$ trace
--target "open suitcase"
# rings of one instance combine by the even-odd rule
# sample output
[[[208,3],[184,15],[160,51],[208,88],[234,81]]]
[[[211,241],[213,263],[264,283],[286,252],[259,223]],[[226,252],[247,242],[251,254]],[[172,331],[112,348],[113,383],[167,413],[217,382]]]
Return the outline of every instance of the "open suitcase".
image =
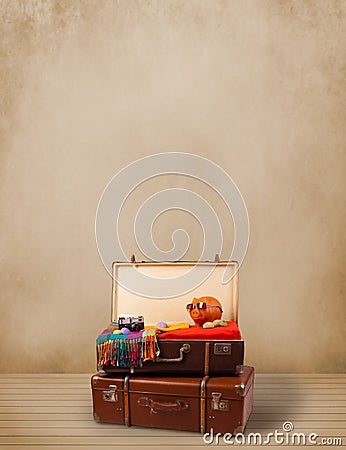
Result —
[[[220,300],[223,308],[223,319],[229,320],[227,329],[220,327],[209,330],[190,328],[190,331],[200,332],[190,340],[188,330],[183,330],[178,337],[173,333],[163,333],[157,337],[157,351],[155,358],[136,364],[129,363],[125,366],[114,362],[110,356],[106,361],[103,352],[105,342],[109,344],[112,337],[106,330],[97,345],[98,370],[110,373],[166,374],[211,375],[228,375],[241,373],[244,355],[244,342],[238,327],[238,264],[234,262],[203,262],[199,263],[191,262],[133,262],[113,263],[112,298],[112,323],[117,322],[119,313],[130,312],[145,317],[145,325],[152,324],[163,321],[180,322],[184,321],[194,324],[186,311],[186,304],[190,303],[192,299],[210,295]],[[210,271],[210,267],[214,266],[212,274],[192,290],[179,296],[166,299],[156,299],[142,297],[125,289],[122,284],[122,279],[129,278],[129,269],[135,268],[139,271],[154,278],[177,277],[189,270],[195,265],[199,271]],[[223,283],[222,278],[226,269],[231,276],[229,283]]]
[[[253,400],[254,368],[245,365],[243,372],[240,376],[218,377],[145,377],[130,375],[115,375],[100,373],[93,376],[91,381],[93,400],[94,417],[96,421],[108,423],[170,429],[185,431],[194,431],[204,433],[230,433],[234,435],[243,432],[252,410]]]

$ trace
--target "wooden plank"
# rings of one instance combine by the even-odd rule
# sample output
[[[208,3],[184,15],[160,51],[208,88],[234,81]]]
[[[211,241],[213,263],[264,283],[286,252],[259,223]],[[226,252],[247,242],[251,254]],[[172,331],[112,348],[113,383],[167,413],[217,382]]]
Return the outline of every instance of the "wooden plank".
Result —
[[[62,406],[74,406],[72,407],[81,406],[91,406],[91,399],[85,400],[80,400],[74,401],[70,399],[68,400],[50,399],[45,400],[6,400],[0,401],[0,407],[13,406],[29,407],[34,406],[57,406],[55,407]]]
[[[344,380],[346,383],[346,373],[328,373],[326,374],[318,373],[261,373],[255,372],[255,378],[260,381],[268,379],[269,380],[276,380],[283,381],[281,380],[291,379],[295,381],[299,379],[310,381],[311,380],[320,380],[319,382],[323,380]],[[64,373],[65,374],[57,373],[19,373],[15,374],[9,373],[0,373],[0,381],[5,381],[6,383],[9,379],[13,380],[17,379],[21,380],[27,378],[31,380],[37,379],[58,378],[65,380],[77,379],[84,380],[89,380],[93,374],[87,373],[82,374]]]
[[[17,392],[23,393],[23,391],[31,392],[35,392],[40,391],[43,393],[47,393],[54,392],[63,393],[68,392],[72,394],[74,391],[82,393],[91,393],[91,386],[87,385],[77,384],[70,384],[66,385],[62,384],[45,384],[37,385],[33,384],[17,385],[8,384],[7,386],[0,387],[0,394],[10,392],[14,394]]]
[[[95,373],[81,375],[75,374],[55,374],[51,373],[31,374],[8,374],[0,373],[0,382],[2,383],[11,380],[18,382],[28,380],[32,382],[43,380],[43,381],[52,380],[60,380],[63,382],[71,382],[75,383],[84,382],[88,382]],[[261,374],[255,373],[255,379],[259,382],[266,382],[267,380],[277,382],[285,382],[291,380],[295,381],[300,380],[305,383],[309,383],[312,380],[316,380],[320,383],[332,380],[332,381],[337,380],[346,382],[346,374],[310,374],[312,375],[304,374]],[[198,377],[200,375],[193,375]],[[136,375],[140,375],[138,372]]]
[[[54,387],[67,389],[70,388],[91,388],[91,381],[87,380],[83,381],[71,380],[53,379],[43,380],[39,382],[35,382],[32,380],[21,380],[21,381],[9,379],[7,382],[0,383],[0,389],[6,389],[6,387],[17,388],[36,388],[40,387],[49,388],[54,388]]]
[[[7,413],[0,413],[0,426],[5,426],[6,421],[23,421],[24,424],[27,421],[32,421],[51,422],[68,420],[69,421],[94,421],[90,410],[88,413],[69,413],[68,415],[65,413]],[[346,413],[331,413],[333,412],[325,413],[308,413],[310,412],[303,413],[299,413],[289,413],[289,418],[292,422],[305,420],[310,421],[319,421],[323,420],[324,422],[337,421],[346,421]],[[252,422],[257,420],[264,421],[271,421],[275,420],[283,422],[287,420],[287,412],[275,413],[269,413],[262,411],[259,412],[253,412],[250,419]]]
[[[15,420],[22,421],[45,421],[43,420],[50,421],[70,420],[72,421],[93,420],[90,410],[88,413],[69,413],[68,416],[64,413],[0,413],[0,426],[2,426],[2,423],[6,421],[11,421]],[[335,416],[337,420],[337,415],[335,415]]]
[[[283,378],[281,379],[288,378],[294,378],[292,379],[303,378],[309,379],[318,378],[332,378],[330,379],[342,378],[346,379],[346,374],[344,373],[323,373],[325,374],[319,373],[297,373],[299,374],[291,373],[261,373],[255,372],[256,377],[261,378]]]
[[[9,420],[0,422],[0,430],[23,429],[27,428],[31,430],[34,429],[46,428],[53,429],[67,429],[71,428],[78,429],[100,429],[100,424],[96,422],[91,418],[83,420],[68,420],[57,420],[53,421],[43,420]],[[321,430],[326,429],[340,429],[346,426],[346,421],[341,419],[328,421],[322,420],[293,419],[290,417],[291,422],[294,423],[295,430],[302,428],[308,428]],[[248,423],[248,428],[277,429],[281,431],[284,420],[264,420],[251,417]],[[11,431],[4,433],[0,431],[0,435],[11,434]],[[108,426],[113,427],[113,425]]]
[[[255,378],[255,387],[272,387],[279,386],[284,384],[286,388],[295,387],[299,386],[300,387],[308,388],[316,384],[323,384],[325,389],[329,387],[333,388],[337,386],[341,387],[345,387],[346,383],[344,380],[324,380],[326,381],[318,380],[311,380],[311,382],[302,382],[302,380],[293,380],[295,379],[289,380],[290,379],[284,380],[270,380],[266,380],[266,382],[260,382]]]
[[[344,414],[346,413],[346,406],[325,406],[321,407],[301,405],[296,406],[279,404],[279,406],[275,405],[254,405],[254,413],[270,413],[275,414],[284,412],[288,415],[296,413],[316,413],[316,411],[323,414],[333,413]],[[44,406],[22,406],[9,406],[0,408],[0,412],[6,414],[26,413],[31,414],[49,414],[53,413],[70,414],[76,414],[87,413],[92,414],[92,406],[54,406],[50,405]]]
[[[0,406],[14,406],[19,404],[28,406],[33,405],[37,406],[40,402],[43,406],[48,403],[57,404],[57,402],[68,402],[70,405],[72,401],[74,405],[83,405],[91,404],[92,402],[91,394],[87,395],[70,395],[68,394],[52,395],[36,393],[38,394],[31,393],[33,394],[24,394],[15,399],[9,395],[0,395]],[[329,404],[342,405],[346,403],[346,395],[330,395],[304,394],[299,394],[290,395],[282,394],[254,395],[254,403],[257,404],[267,403],[277,401],[282,403],[291,402],[299,402],[315,404],[315,402],[325,403]]]
[[[48,377],[53,378],[65,378],[63,379],[79,378],[83,379],[90,378],[91,375],[86,373],[81,374],[67,373],[13,373],[7,373],[9,374],[4,373],[0,373],[0,378],[6,379],[23,378],[44,378]]]
[[[52,385],[59,385],[59,384],[64,386],[69,385],[84,387],[89,386],[90,388],[91,382],[91,378],[87,379],[74,379],[52,378],[47,377],[43,379],[26,378],[28,379],[13,379],[9,378],[8,380],[4,379],[0,379],[0,387],[5,387],[9,385],[13,385],[14,387],[19,386],[24,386],[27,384],[34,385],[32,386],[48,385],[48,387]]]
[[[263,392],[281,390],[291,391],[298,390],[310,391],[311,390],[322,390],[327,393],[335,390],[346,391],[346,383],[333,384],[329,383],[302,384],[276,383],[271,384],[263,383],[262,384],[255,382],[254,390],[258,392]],[[43,389],[48,391],[52,389],[69,390],[91,391],[91,387],[90,383],[70,383],[52,382],[32,383],[28,382],[22,383],[12,383],[9,379],[8,383],[0,384],[0,392],[5,392],[9,390],[24,390]]]
[[[40,450],[64,450],[68,449],[75,450],[85,450],[86,448],[94,450],[121,449],[126,448],[126,450],[139,450],[139,448],[157,448],[162,450],[162,444],[146,444],[145,441],[139,447],[138,445],[124,444],[117,444],[116,440],[111,444],[106,444],[98,445],[86,443],[82,444],[82,445],[66,443],[62,445],[57,444],[49,445],[40,444],[39,446],[23,443],[19,445],[10,443],[7,443],[5,448],[0,443],[0,449],[13,450],[33,449],[35,450],[39,449]],[[192,450],[201,450],[205,447],[200,447],[203,443],[201,440],[201,444],[197,445],[186,445],[182,448]],[[166,447],[172,449],[177,449],[182,450],[181,444],[170,444]],[[258,450],[258,446],[246,446],[247,450],[249,449]],[[294,450],[300,449],[301,448],[295,446]],[[306,449],[305,447],[301,447],[302,450]]]
[[[141,435],[134,436],[130,434],[124,435],[123,433],[113,434],[109,433],[104,435],[94,436],[96,435],[74,436],[61,436],[57,435],[51,436],[47,435],[37,436],[10,436],[4,437],[0,436],[0,445],[5,444],[12,443],[17,445],[22,443],[34,445],[51,444],[51,445],[60,444],[80,444],[88,443],[89,445],[92,443],[99,445],[114,445],[115,438],[118,446],[120,445],[129,444],[141,446],[144,438],[147,444],[160,444],[162,448],[162,439],[164,438],[165,447],[168,445],[176,445],[179,443],[180,446],[192,444],[197,445],[203,443],[203,438],[198,432],[191,436],[178,436],[167,433],[159,436],[152,433],[146,433],[141,430]]]
[[[126,450],[139,450],[139,448],[157,448],[162,450],[162,444],[146,444],[145,440],[138,448],[138,445],[124,444],[117,445],[115,440],[114,443],[109,445],[105,444],[101,445],[90,444],[86,443],[82,445],[74,444],[63,444],[65,445],[54,444],[54,447],[50,445],[41,445],[34,450],[40,449],[38,450],[64,450],[68,449],[75,450],[85,450],[86,447],[94,450],[119,449],[126,448]],[[13,444],[7,444],[6,449],[15,450],[20,450],[33,448],[31,444],[24,444],[19,445]],[[196,450],[205,450],[206,444],[205,445],[201,439],[201,443],[198,445],[193,444],[184,446],[183,449]],[[168,448],[182,450],[180,443],[167,445]],[[258,450],[259,445],[241,446],[249,450]],[[306,450],[306,446],[292,445],[290,446],[295,450]],[[269,445],[274,448],[286,448],[282,445],[274,445],[271,442]],[[221,441],[218,446],[227,446]],[[231,447],[228,443],[227,448]]]
[[[51,392],[51,394],[39,390],[22,393],[8,393],[0,394],[0,408],[1,405],[5,406],[4,402],[14,401],[13,402],[14,407],[18,402],[39,401],[44,405],[49,401],[55,402],[58,401],[75,401],[79,403],[87,402],[92,403],[92,392],[79,393],[59,392]],[[338,393],[334,393],[329,395],[326,393],[319,394],[315,392],[296,392],[292,393],[285,391],[280,391],[278,392],[269,392],[266,394],[255,392],[254,397],[255,402],[262,402],[266,400],[277,400],[286,401],[293,400],[316,401],[314,400],[326,401],[330,400],[334,402],[346,402],[346,394]]]
[[[97,427],[95,429],[98,435],[103,433],[117,433],[122,436],[127,438],[148,436],[163,437],[182,437],[180,438],[189,437],[197,437],[202,435],[197,432],[190,432],[174,430],[161,429],[141,427],[129,427],[122,425],[96,423]],[[74,438],[80,436],[78,435],[78,429],[66,429],[64,435],[64,430],[49,429],[44,431],[46,436],[51,432],[55,436],[59,436],[55,433],[57,430],[61,437],[67,437],[69,436]],[[28,429],[24,432],[32,437],[40,436],[35,431],[35,429]],[[15,432],[6,436],[15,437],[19,435]],[[1,435],[1,439],[7,437]],[[80,429],[79,432],[83,433]],[[92,434],[93,430],[89,433]]]
[[[116,440],[114,443],[109,445],[105,444],[101,445],[90,444],[86,443],[81,445],[75,444],[71,444],[71,445],[67,443],[62,445],[57,444],[51,445],[41,445],[38,447],[34,447],[30,444],[25,444],[25,443],[18,445],[10,443],[6,445],[6,450],[20,450],[33,448],[41,450],[64,450],[68,449],[75,450],[85,450],[86,448],[94,450],[120,449],[126,448],[126,450],[139,450],[139,448],[157,448],[162,450],[162,445],[156,444],[146,444],[145,441],[138,448],[138,445],[124,444],[117,445]],[[205,448],[205,444],[201,440],[201,444],[197,445],[185,445],[182,449],[197,450],[201,450]],[[172,445],[167,445],[167,448],[173,449],[177,449],[182,450],[181,444],[174,444]],[[246,450],[258,450],[258,446],[245,446]],[[300,447],[294,446],[294,450],[306,450],[306,447]],[[5,447],[0,446],[0,448],[5,449]],[[220,443],[220,445],[226,445],[224,444]]]
[[[24,406],[18,405],[20,406],[13,406],[1,407],[0,410],[1,413],[22,413],[26,412],[33,413],[40,413],[44,414],[51,413],[62,413],[66,414],[77,413],[88,413],[92,414],[92,405],[84,406],[54,406],[50,405],[44,406]]]
[[[327,422],[324,420],[314,420],[310,421],[305,419],[297,420],[293,420],[290,416],[290,420],[294,425],[294,430],[305,429],[309,428],[313,429],[324,430],[341,429],[346,428],[346,420],[335,420]],[[259,429],[257,428],[266,429],[277,429],[281,431],[284,421],[278,420],[265,421],[261,420],[256,420],[250,417],[247,428],[252,429]]]
[[[280,393],[275,393],[261,394],[255,393],[254,396],[255,401],[265,401],[266,399],[271,400],[279,400],[283,401],[290,400],[296,400],[313,401],[317,400],[326,401],[341,402],[345,403],[346,399],[346,395],[339,394],[328,394],[306,393],[302,392],[298,393],[287,394],[285,391]]]
[[[68,415],[65,413],[48,413],[44,412],[40,413],[21,412],[15,413],[0,413],[0,426],[5,426],[6,421],[47,421],[51,422],[68,420],[69,421],[93,421],[91,410],[86,413],[69,413]],[[289,413],[289,418],[291,422],[305,420],[309,421],[313,420],[338,421],[346,421],[346,410],[344,413],[326,412],[303,412]],[[259,411],[255,410],[251,415],[251,420],[256,420],[267,421],[278,420],[283,422],[287,420],[287,412],[279,412],[273,413],[260,410]],[[335,411],[332,407],[329,411]],[[282,408],[283,411],[286,408]]]
[[[45,401],[51,401],[56,399],[61,400],[72,400],[77,402],[82,401],[91,401],[92,397],[91,392],[85,392],[79,393],[74,391],[72,392],[67,392],[63,390],[59,392],[49,391],[51,392],[43,392],[39,388],[30,392],[26,391],[20,392],[12,392],[0,393],[0,405],[6,401],[36,401],[40,400]],[[330,394],[324,393],[319,394],[317,391],[307,392],[289,392],[281,390],[277,392],[263,393],[254,392],[254,399],[260,401],[267,399],[274,400],[278,399],[285,400],[285,399],[292,400],[325,400],[329,399],[331,400],[346,401],[346,394],[334,392]]]
[[[310,421],[319,421],[323,420],[324,422],[337,421],[346,421],[346,413],[310,413],[306,412],[304,413],[289,413],[289,418],[292,422],[305,420]],[[259,420],[264,421],[270,421],[277,420],[282,422],[286,421],[288,417],[286,412],[276,413],[267,413],[263,411],[253,412],[251,415],[250,420],[253,421]]]
[[[91,392],[88,394],[81,394],[83,395],[75,394],[68,394],[68,393],[57,395],[41,394],[39,390],[35,393],[18,395],[14,396],[4,394],[0,396],[0,407],[2,402],[6,402],[10,401],[15,402],[40,401],[45,402],[56,401],[54,400],[64,401],[87,402],[91,403],[92,399]]]
[[[308,393],[311,392],[317,392],[329,394],[338,393],[346,393],[346,384],[342,385],[341,384],[333,386],[328,384],[324,384],[302,385],[299,386],[295,385],[287,385],[283,384],[277,385],[262,385],[255,384],[254,391],[258,393],[279,392],[284,391],[290,393],[297,392],[301,392],[303,391]]]
[[[306,412],[315,413],[318,411],[321,413],[339,413],[346,414],[346,406],[325,406],[321,407],[311,406],[305,406],[297,405],[299,406],[283,405],[254,405],[254,412],[263,413],[263,412],[270,413],[281,413],[286,412],[288,415],[292,413],[308,413]]]
[[[289,406],[301,406],[299,407],[307,406],[311,406],[317,408],[328,406],[338,406],[342,407],[345,405],[345,401],[341,401],[328,399],[324,400],[290,400],[284,399],[286,400],[280,400],[276,399],[276,400],[267,399],[262,401],[260,400],[254,401],[254,406],[281,406],[283,409]]]
[[[13,405],[20,403],[24,405],[31,401],[35,404],[41,402],[43,406],[47,402],[62,402],[75,401],[75,405],[84,404],[87,402],[92,403],[92,391],[81,394],[60,393],[59,395],[53,395],[46,393],[42,394],[39,389],[34,392],[28,393],[4,394],[0,394],[0,405],[6,406],[9,401],[13,402]],[[346,402],[346,395],[342,394],[322,394],[320,395],[315,392],[304,393],[306,392],[287,393],[286,391],[281,391],[278,394],[277,392],[264,394],[254,393],[255,402],[271,401],[275,400],[288,401],[304,401],[306,402],[319,400],[321,401]]]
[[[296,427],[292,433],[295,432],[299,433],[303,433],[307,436],[311,433],[315,433],[321,436],[330,436],[343,438],[341,439],[346,442],[345,437],[346,439],[346,431],[344,427],[340,429],[334,428],[336,429],[320,429],[313,427],[314,428],[299,427],[301,428]],[[246,435],[251,432],[255,432],[265,434],[273,433],[276,430],[270,427],[267,428],[247,427],[244,434]],[[277,429],[283,433],[282,427]]]
[[[296,377],[292,376],[291,378],[287,377],[277,378],[269,377],[263,377],[261,378],[255,375],[255,382],[258,384],[262,383],[269,384],[281,383],[290,384],[303,384],[324,383],[328,383],[333,385],[336,384],[345,384],[346,378],[342,377],[335,378],[331,376],[332,377],[314,377],[306,378]]]
[[[330,380],[332,382],[338,382],[336,381],[346,382],[346,373],[330,374],[303,374],[305,373],[297,374],[264,374],[255,372],[255,379],[259,382],[273,382],[292,381],[296,383],[299,379],[303,382],[310,383],[315,380],[319,382]],[[89,380],[93,374],[61,374],[47,373],[33,374],[29,373],[13,374],[8,374],[0,373],[0,382],[6,382],[9,380],[21,382],[23,380],[27,379],[33,382],[41,380],[46,381],[49,379],[59,379],[63,382],[79,381],[84,381]]]
[[[91,395],[91,386],[86,386],[70,387],[54,386],[50,387],[46,385],[41,387],[31,385],[30,387],[16,387],[10,386],[2,388],[0,386],[0,396],[12,394],[14,399],[16,395],[41,394],[39,395],[45,394],[50,395],[54,394],[83,395]],[[282,387],[278,388],[269,386],[262,388],[255,386],[254,391],[255,395],[264,395],[279,394],[283,393],[291,395],[304,393],[308,394],[323,395],[346,395],[346,384],[345,387],[321,387],[315,388],[309,387],[309,388],[293,386],[291,387]]]
[[[118,446],[135,445],[142,447],[144,443],[147,446],[163,445],[162,440],[164,437],[164,447],[173,446],[178,446],[197,445],[203,445],[203,438],[198,432],[193,436],[182,436],[180,431],[177,435],[170,434],[158,436],[152,432],[145,433],[141,430],[142,434],[139,436],[134,436],[130,434],[125,435],[122,433],[104,436],[94,436],[92,435],[78,436],[8,436],[0,437],[0,445],[4,444],[8,445],[10,443],[18,445],[23,444],[35,446],[42,445],[61,445],[65,444],[72,445],[107,445],[114,446],[115,442]],[[319,438],[328,436],[335,437],[341,437],[344,443],[345,437],[336,433],[333,429],[331,433],[322,433]],[[307,435],[313,431],[306,430]],[[246,432],[245,436],[250,433]],[[271,432],[272,430],[267,431]]]
[[[7,438],[11,438],[15,439],[23,437],[35,438],[40,439],[46,437],[63,437],[75,438],[79,437],[83,438],[90,437],[112,437],[130,438],[135,440],[138,438],[140,439],[150,433],[147,429],[132,427],[131,429],[125,428],[120,434],[118,429],[115,425],[99,424],[97,427],[81,428],[49,428],[45,427],[35,428],[0,428],[0,443],[5,442]],[[163,434],[168,439],[172,434],[170,430],[160,430],[163,432],[157,437],[161,439]],[[187,433],[180,432],[180,438],[185,438]],[[192,438],[200,437],[198,433],[192,433]],[[155,436],[155,430],[150,434]],[[187,435],[190,439],[190,432]]]
[[[139,448],[157,448],[162,450],[162,444],[146,444],[145,439],[140,446],[129,444],[123,444],[117,445],[116,440],[111,444],[107,445],[107,444],[100,445],[90,444],[86,443],[82,445],[74,444],[63,444],[65,445],[54,444],[54,446],[48,445],[41,445],[38,447],[34,447],[35,449],[39,448],[39,450],[64,450],[68,449],[75,450],[85,450],[85,448],[89,448],[93,450],[119,449],[126,448],[126,450],[139,450]],[[168,444],[166,448],[184,450],[184,449],[195,450],[205,450],[206,445],[201,439],[201,443],[198,445],[193,444],[189,445],[187,444],[182,448],[180,444]],[[19,445],[13,444],[7,444],[6,450],[20,450],[33,448],[31,444],[24,444]],[[247,445],[242,447],[248,450],[258,450],[259,445]],[[306,446],[292,445],[290,446],[295,450],[306,450]],[[268,445],[274,448],[286,448],[282,445],[278,446],[271,443]],[[221,440],[218,446],[226,446]],[[230,448],[229,443],[226,448]]]
[[[56,420],[55,421],[49,420],[45,420],[42,416],[41,420],[14,420],[0,421],[0,429],[21,428],[52,428],[50,429],[59,428],[100,428],[100,424],[94,421],[92,417],[89,417],[89,419],[79,420],[65,420]]]
[[[63,388],[91,388],[91,379],[76,381],[78,380],[73,380],[53,379],[47,378],[43,380],[28,379],[22,380],[15,380],[9,379],[6,381],[0,382],[0,389],[5,389],[9,386],[13,388],[30,388],[43,387],[50,388],[54,387]],[[269,380],[261,381],[255,379],[255,386],[259,389],[278,388],[287,388],[285,389],[305,387],[305,389],[314,388],[322,388],[327,389],[342,388],[346,388],[346,381],[339,380],[335,380],[335,383],[328,380],[315,380],[310,382],[297,380],[282,379],[278,379],[273,382]]]
[[[289,406],[294,407],[300,407],[309,406],[317,408],[329,406],[336,406],[343,407],[346,401],[327,398],[325,400],[315,399],[272,399],[268,398],[263,400],[254,400],[254,406],[279,406],[283,407],[283,401],[285,407]],[[49,399],[45,400],[4,400],[0,401],[0,411],[3,412],[2,407],[12,407],[16,406],[21,407],[64,407],[91,407],[91,400],[64,400],[54,399],[52,400]]]

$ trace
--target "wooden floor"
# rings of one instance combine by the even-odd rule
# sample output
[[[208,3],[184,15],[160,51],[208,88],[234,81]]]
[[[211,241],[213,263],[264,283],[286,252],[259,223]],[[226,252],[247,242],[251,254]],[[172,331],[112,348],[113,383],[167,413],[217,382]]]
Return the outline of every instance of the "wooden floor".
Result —
[[[201,434],[174,431],[101,424],[93,422],[91,398],[90,374],[34,374],[24,374],[10,375],[0,374],[0,449],[70,449],[76,450],[90,448],[97,450],[124,448],[128,450],[154,447],[161,448],[198,449],[212,447],[205,444]],[[255,386],[254,411],[251,416],[246,432],[258,432],[265,435],[276,430],[282,431],[283,422],[288,421],[293,423],[295,432],[319,434],[319,442],[323,437],[334,438],[341,438],[345,447],[346,441],[346,375],[328,375],[256,374]],[[284,448],[288,446],[272,443],[273,446]],[[220,445],[225,445],[221,440]]]

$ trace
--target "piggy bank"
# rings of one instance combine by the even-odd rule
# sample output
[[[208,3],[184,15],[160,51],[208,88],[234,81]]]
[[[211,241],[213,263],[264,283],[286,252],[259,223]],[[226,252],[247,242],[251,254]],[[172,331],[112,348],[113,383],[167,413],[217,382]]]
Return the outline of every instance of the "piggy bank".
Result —
[[[223,313],[221,304],[216,298],[208,296],[198,298],[194,298],[192,303],[188,304],[186,308],[195,324],[197,327],[201,327],[204,323],[208,322],[212,322],[217,319],[221,319],[222,313]]]

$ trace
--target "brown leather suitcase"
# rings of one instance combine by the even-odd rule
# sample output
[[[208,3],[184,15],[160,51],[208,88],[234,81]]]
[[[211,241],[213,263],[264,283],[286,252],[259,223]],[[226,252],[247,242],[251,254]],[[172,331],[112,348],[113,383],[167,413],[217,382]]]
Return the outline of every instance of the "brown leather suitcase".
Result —
[[[235,339],[165,339],[164,334],[157,340],[159,349],[159,353],[154,360],[145,361],[141,366],[120,367],[119,365],[103,364],[98,364],[97,369],[109,373],[122,373],[165,374],[212,375],[229,375],[239,373],[244,360],[244,341],[238,328],[238,264],[234,262],[201,263],[177,262],[164,262],[160,263],[144,262],[134,262],[130,263],[113,263],[112,301],[112,322],[116,322],[118,318],[118,313],[122,314],[126,310],[145,317],[145,325],[155,324],[160,321],[173,321],[180,322],[189,320],[193,324],[186,311],[185,307],[194,297],[198,298],[207,295],[216,296],[221,302],[224,310],[223,319],[231,321],[235,324],[239,337]],[[127,290],[122,287],[122,277],[130,279],[129,269],[135,268],[150,277],[176,276],[196,265],[200,271],[210,270],[210,265],[215,267],[213,273],[201,284],[191,291],[178,297],[165,299],[158,299],[145,298]],[[222,276],[227,269],[233,276],[228,283],[222,283]],[[102,359],[97,348],[98,361]]]
[[[202,378],[190,377],[143,377],[136,375],[114,375],[99,373],[93,376],[91,380],[93,403],[94,419],[99,422],[118,424],[199,432],[204,433],[230,433],[234,435],[243,432],[252,410],[253,402],[254,368],[244,365],[243,372],[239,376],[225,377],[210,377],[206,376]]]

